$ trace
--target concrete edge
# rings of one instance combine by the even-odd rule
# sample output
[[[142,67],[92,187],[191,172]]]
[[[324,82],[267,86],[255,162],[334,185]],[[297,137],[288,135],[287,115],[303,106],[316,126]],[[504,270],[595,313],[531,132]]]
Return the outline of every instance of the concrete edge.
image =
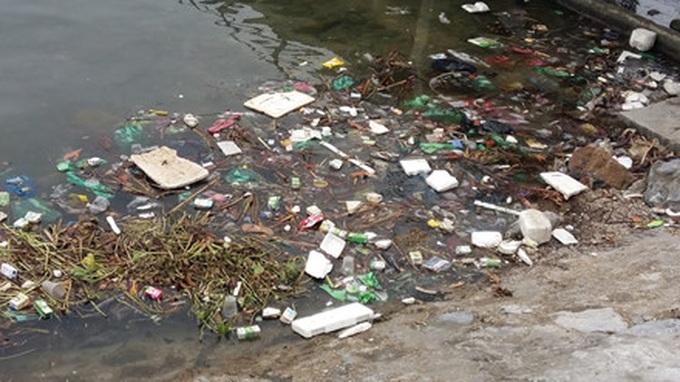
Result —
[[[676,61],[680,62],[680,33],[668,28],[664,27],[624,9],[611,4],[606,3],[602,0],[556,0],[557,3],[589,18],[602,22],[608,26],[626,33],[628,37],[632,30],[640,27],[648,29],[656,33],[657,37],[655,45],[653,49],[670,57]]]
[[[644,136],[649,139],[655,139],[667,149],[673,151],[680,152],[680,144],[674,142],[669,139],[648,126],[638,123],[628,118],[622,113],[617,113],[615,119],[617,121],[627,127],[633,128],[639,131]]]

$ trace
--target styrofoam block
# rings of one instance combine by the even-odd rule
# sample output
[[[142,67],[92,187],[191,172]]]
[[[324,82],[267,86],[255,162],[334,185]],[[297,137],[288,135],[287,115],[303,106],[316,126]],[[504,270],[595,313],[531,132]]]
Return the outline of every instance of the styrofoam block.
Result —
[[[478,247],[485,248],[492,248],[497,246],[501,243],[502,239],[502,235],[500,232],[492,231],[480,231],[476,232],[472,232],[471,239],[472,244]]]
[[[320,248],[329,255],[337,259],[340,256],[346,245],[346,241],[343,239],[330,232],[328,232],[320,244]]]
[[[507,255],[511,255],[516,254],[522,243],[521,241],[513,240],[504,240],[498,245],[497,250],[501,253]]]
[[[299,334],[305,338],[310,338],[316,335],[328,333],[358,324],[358,323],[372,319],[374,315],[373,310],[359,303],[354,303],[325,311],[293,321],[292,326],[293,331]]]
[[[489,6],[486,3],[479,1],[473,4],[464,4],[461,6],[466,12],[471,13],[478,13],[489,12],[490,10]]]
[[[564,245],[567,245],[578,244],[578,241],[570,232],[563,228],[557,228],[552,231],[552,236]]]
[[[309,254],[306,264],[305,271],[308,275],[318,279],[323,279],[327,274],[331,272],[333,265],[323,254],[317,251],[313,250]]]
[[[566,200],[573,196],[578,194],[588,189],[587,186],[568,175],[560,172],[545,172],[540,174],[541,178],[549,185],[561,193],[562,193]]]
[[[429,163],[424,159],[406,159],[399,161],[406,175],[410,176],[417,175],[423,173],[428,174],[431,170]]]
[[[369,123],[369,128],[371,132],[377,135],[381,135],[389,132],[389,130],[386,126],[381,123],[376,121],[370,120]]]
[[[234,141],[219,141],[221,142],[217,142],[217,146],[218,146],[225,156],[229,156],[236,155],[242,153],[242,151],[237,145]]]
[[[656,40],[656,33],[647,29],[641,28],[637,28],[632,31],[629,41],[630,46],[640,51],[647,51],[652,48]]]
[[[519,216],[519,223],[520,229],[524,237],[532,240],[539,244],[547,243],[550,239],[552,234],[552,224],[545,214],[539,210],[533,209],[529,209],[521,212]]]
[[[459,184],[458,180],[454,176],[450,175],[447,170],[434,170],[426,179],[426,183],[436,191],[439,192],[444,192],[456,188]]]

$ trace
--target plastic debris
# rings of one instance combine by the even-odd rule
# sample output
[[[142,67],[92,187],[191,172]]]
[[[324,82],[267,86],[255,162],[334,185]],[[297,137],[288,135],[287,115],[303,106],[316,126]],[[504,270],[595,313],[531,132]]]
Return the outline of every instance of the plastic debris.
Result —
[[[325,68],[330,69],[331,69],[345,65],[344,64],[344,62],[340,59],[337,57],[333,57],[333,58],[327,61],[322,64]]]

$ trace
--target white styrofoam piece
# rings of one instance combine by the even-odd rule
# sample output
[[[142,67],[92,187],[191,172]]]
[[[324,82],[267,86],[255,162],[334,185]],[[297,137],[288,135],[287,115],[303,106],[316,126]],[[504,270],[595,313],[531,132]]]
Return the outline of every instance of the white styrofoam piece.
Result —
[[[464,4],[461,6],[466,12],[471,13],[478,13],[489,12],[490,10],[489,6],[486,3],[479,1],[473,4]]]
[[[552,231],[552,236],[557,240],[564,245],[569,245],[576,244],[579,242],[578,241],[570,232],[563,228],[557,228]]]
[[[541,211],[534,209],[528,209],[521,212],[518,220],[521,232],[525,238],[528,238],[534,241],[540,245],[549,241],[552,233],[552,224],[546,215]]]
[[[309,254],[306,264],[305,271],[308,275],[318,279],[323,279],[327,274],[331,272],[333,265],[323,254],[317,251],[313,250]]]
[[[445,192],[457,187],[459,184],[458,180],[453,176],[446,170],[434,170],[426,179],[426,183],[436,191],[439,192]]]
[[[361,201],[351,200],[345,202],[347,211],[350,215],[354,213],[360,208],[363,203]]]
[[[337,259],[340,256],[346,245],[346,241],[331,232],[328,232],[320,244],[320,248],[329,255]]]
[[[292,111],[300,108],[314,101],[314,98],[301,92],[295,91],[289,91],[291,92],[268,93],[262,94],[246,101],[244,106],[265,114],[273,118],[278,118]]]
[[[650,30],[642,28],[637,28],[632,31],[629,41],[629,45],[634,48],[640,51],[647,51],[652,48],[656,40],[657,34]]]
[[[588,189],[588,187],[582,183],[568,175],[560,172],[545,172],[540,174],[541,178],[552,187],[561,193],[562,193],[566,200],[573,196],[578,194]]]
[[[400,161],[400,163],[406,175],[410,176],[417,175],[421,173],[430,174],[431,168],[429,164],[426,159],[405,159]]]
[[[472,244],[478,247],[487,248],[492,248],[498,246],[502,241],[502,235],[500,232],[492,231],[479,231],[477,232],[473,232],[471,236],[471,240]]]
[[[237,145],[234,141],[219,141],[221,142],[217,142],[217,146],[218,146],[225,156],[229,156],[236,155],[242,153],[242,151]]]
[[[316,335],[328,333],[358,324],[358,323],[372,319],[374,314],[373,310],[359,303],[354,303],[329,310],[328,310],[309,316],[297,319],[292,324],[292,330],[305,338],[310,338]]]
[[[372,326],[373,325],[369,322],[362,322],[346,329],[345,329],[338,334],[338,338],[343,339],[369,330]]]
[[[498,245],[497,250],[501,253],[507,255],[511,255],[516,254],[522,243],[521,241],[515,240],[504,240]]]
[[[371,132],[377,135],[381,135],[389,132],[389,130],[386,126],[379,122],[370,119],[369,124],[369,128]]]

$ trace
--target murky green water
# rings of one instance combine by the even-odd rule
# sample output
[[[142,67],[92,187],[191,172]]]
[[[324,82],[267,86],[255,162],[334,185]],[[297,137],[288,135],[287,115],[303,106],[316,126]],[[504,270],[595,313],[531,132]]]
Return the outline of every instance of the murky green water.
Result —
[[[214,2],[128,1],[111,2],[4,2],[0,18],[0,116],[3,122],[3,137],[0,141],[0,161],[7,161],[12,173],[24,173],[35,177],[44,196],[60,176],[53,167],[63,154],[79,147],[96,147],[100,138],[111,134],[112,127],[139,109],[151,108],[200,114],[218,113],[226,109],[243,110],[242,101],[259,92],[256,87],[269,80],[297,79],[316,83],[319,64],[336,54],[353,64],[360,62],[364,54],[382,55],[396,48],[418,63],[425,63],[429,54],[450,49],[484,53],[464,42],[468,38],[488,33],[487,24],[494,19],[492,15],[470,15],[459,10],[463,1],[360,1],[326,2],[302,0],[292,1]],[[0,380],[82,380],[162,377],[166,373],[199,366],[218,355],[250,358],[261,348],[282,341],[304,342],[278,322],[266,324],[262,341],[235,345],[227,341],[198,343],[194,318],[181,313],[155,324],[121,306],[110,313],[108,319],[67,317],[38,324],[27,324],[19,334],[14,327],[0,329],[5,344],[19,337],[27,342],[0,348]],[[493,1],[494,10],[537,18],[559,31],[573,26],[574,15],[558,16],[550,2],[534,1],[524,9],[517,9],[514,1]],[[312,313],[325,303],[326,298],[301,307],[300,314]],[[442,12],[451,23],[439,22]],[[512,80],[513,73],[501,73]],[[426,88],[423,81],[416,91]]]

